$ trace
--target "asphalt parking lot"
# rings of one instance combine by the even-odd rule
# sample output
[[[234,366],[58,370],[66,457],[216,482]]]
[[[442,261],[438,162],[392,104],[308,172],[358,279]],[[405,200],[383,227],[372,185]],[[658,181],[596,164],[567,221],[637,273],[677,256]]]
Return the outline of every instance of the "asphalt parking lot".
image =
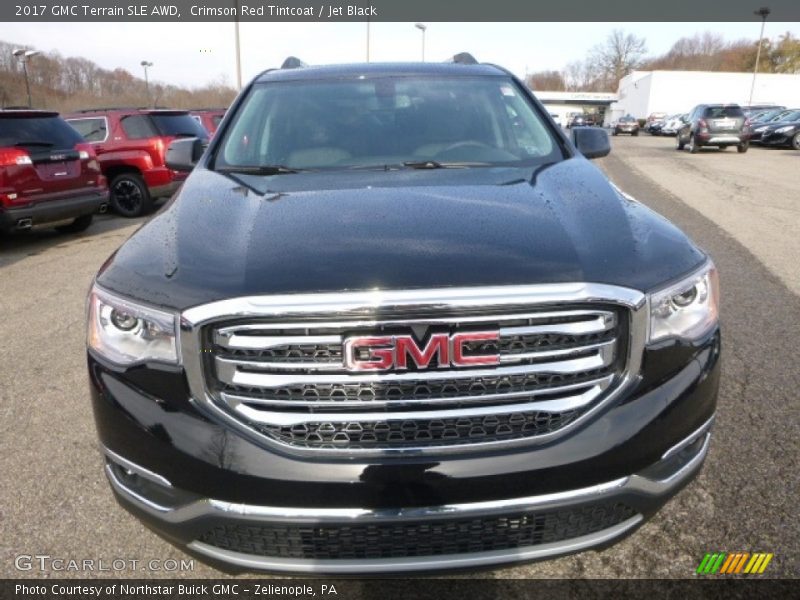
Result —
[[[754,148],[746,154],[708,150],[696,155],[674,151],[672,138],[613,137],[613,153],[598,163],[621,188],[678,224],[712,255],[722,275],[723,375],[713,446],[702,474],[638,532],[606,551],[473,574],[477,577],[511,578],[554,577],[691,577],[705,552],[774,552],[767,576],[800,577],[800,523],[797,518],[800,361],[796,345],[800,337],[800,185],[800,152]],[[69,237],[45,231],[0,239],[0,496],[0,577],[87,576],[84,572],[17,571],[14,558],[20,555],[48,555],[55,558],[138,561],[136,570],[128,568],[95,575],[143,577],[213,577],[220,573],[196,561],[192,571],[141,570],[149,561],[187,558],[116,505],[103,475],[87,393],[84,363],[84,299],[92,277],[107,256],[142,223],[102,215],[86,233]]]

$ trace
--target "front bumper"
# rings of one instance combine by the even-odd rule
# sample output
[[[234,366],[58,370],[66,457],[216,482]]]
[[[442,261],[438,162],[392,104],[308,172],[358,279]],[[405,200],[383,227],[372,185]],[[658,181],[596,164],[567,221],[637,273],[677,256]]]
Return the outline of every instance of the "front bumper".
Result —
[[[531,497],[394,510],[295,508],[240,504],[206,498],[189,499],[184,491],[175,490],[167,480],[126,460],[106,448],[106,474],[119,501],[131,511],[162,524],[162,528],[186,527],[215,532],[210,538],[204,534],[187,544],[188,550],[225,567],[285,572],[357,574],[458,569],[549,558],[609,544],[634,530],[650,514],[687,483],[699,471],[708,451],[713,417],[665,453],[658,462],[639,473],[589,487]],[[483,544],[480,551],[445,554],[447,529],[462,528],[461,523],[469,523],[472,530],[459,532],[465,545],[471,537],[491,535],[490,527],[500,521],[513,521],[521,530],[527,522],[539,520],[536,527],[547,529],[546,520],[555,521],[558,515],[565,515],[569,527],[550,531],[550,542],[535,533],[511,540],[540,542],[495,549],[485,549],[509,540],[496,538]],[[313,529],[322,530],[338,544],[352,543],[346,558],[307,558],[299,556],[311,544],[299,540]],[[416,534],[415,546],[429,548],[429,554],[393,557],[360,555],[399,548],[389,536],[410,531]],[[241,537],[242,523],[250,539],[220,538],[230,531]],[[262,555],[261,551],[269,548],[290,556]],[[591,516],[599,511],[605,511],[601,519]]]
[[[42,201],[25,206],[10,208],[0,207],[0,231],[6,231],[16,229],[18,223],[22,220],[29,220],[30,226],[34,226],[77,218],[86,215],[98,212],[102,206],[108,202],[108,189],[101,189],[94,193],[87,193],[77,196],[53,200]]]
[[[795,132],[787,134],[770,133],[762,136],[761,143],[766,146],[790,146]]]
[[[139,367],[117,372],[89,354],[89,366],[94,411],[106,459],[106,472],[119,502],[164,537],[193,554],[225,570],[254,569],[334,573],[369,573],[473,567],[539,559],[605,546],[635,529],[697,474],[707,452],[719,381],[719,331],[694,344],[675,343],[645,350],[639,383],[571,434],[546,445],[444,457],[316,459],[272,452],[204,416],[190,399],[182,371]]]

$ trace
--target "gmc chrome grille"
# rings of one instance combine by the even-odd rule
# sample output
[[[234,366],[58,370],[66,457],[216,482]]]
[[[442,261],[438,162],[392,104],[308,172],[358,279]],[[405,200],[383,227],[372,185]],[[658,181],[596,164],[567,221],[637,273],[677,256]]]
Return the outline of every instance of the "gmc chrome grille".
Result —
[[[185,326],[198,317],[190,311],[184,316],[183,352],[202,357],[199,366],[186,362],[192,393],[229,422],[272,445],[291,452],[343,454],[466,451],[480,445],[504,443],[536,443],[562,434],[596,410],[628,380],[643,332],[641,319],[643,296],[628,289],[615,294],[569,297],[564,301],[537,302],[536,287],[441,291],[444,301],[429,301],[424,297],[437,291],[419,292],[421,301],[414,301],[413,292],[383,292],[385,304],[366,294],[341,294],[349,303],[338,297],[329,310],[322,310],[317,296],[306,296],[294,306],[289,296],[277,308],[275,299],[246,299],[254,308],[225,314],[230,301],[220,303],[219,311],[199,306],[200,325]],[[405,338],[406,346],[384,350],[398,363],[388,368],[370,362],[377,349],[345,344],[346,340],[393,341]],[[397,361],[397,352],[407,351],[408,363]],[[493,297],[488,292],[500,289],[507,293]],[[463,366],[478,359],[488,364]],[[357,370],[363,365],[386,370]],[[607,291],[621,288],[595,286]]]

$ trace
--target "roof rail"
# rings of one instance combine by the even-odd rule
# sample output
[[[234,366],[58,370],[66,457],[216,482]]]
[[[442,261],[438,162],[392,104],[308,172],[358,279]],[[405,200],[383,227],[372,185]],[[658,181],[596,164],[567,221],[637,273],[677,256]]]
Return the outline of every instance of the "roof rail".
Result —
[[[466,52],[462,52],[456,54],[445,62],[458,64],[469,65],[474,65],[479,64],[477,60],[470,53]]]
[[[68,112],[77,113],[86,113],[102,111],[125,110],[141,110],[137,107],[127,106],[117,106],[115,107],[103,107],[87,108],[74,110]]]
[[[288,56],[281,65],[281,69],[293,69],[300,68],[308,66],[308,65],[298,58],[293,56]]]

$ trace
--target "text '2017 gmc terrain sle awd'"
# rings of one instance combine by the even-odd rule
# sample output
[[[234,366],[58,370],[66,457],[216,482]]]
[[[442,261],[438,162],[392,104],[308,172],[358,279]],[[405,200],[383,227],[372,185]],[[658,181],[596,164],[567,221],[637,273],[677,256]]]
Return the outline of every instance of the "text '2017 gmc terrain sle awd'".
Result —
[[[608,134],[600,128],[575,128],[569,140],[526,87],[506,70],[460,55],[447,64],[379,64],[309,67],[294,59],[260,75],[242,91],[207,148],[197,139],[175,140],[167,153],[170,169],[193,170],[173,200],[125,243],[99,271],[88,300],[88,360],[91,394],[108,477],[119,502],[165,538],[222,569],[359,574],[473,567],[545,558],[608,545],[636,528],[697,474],[708,450],[719,380],[718,282],[713,262],[676,227],[619,190],[588,159],[609,153]]]

